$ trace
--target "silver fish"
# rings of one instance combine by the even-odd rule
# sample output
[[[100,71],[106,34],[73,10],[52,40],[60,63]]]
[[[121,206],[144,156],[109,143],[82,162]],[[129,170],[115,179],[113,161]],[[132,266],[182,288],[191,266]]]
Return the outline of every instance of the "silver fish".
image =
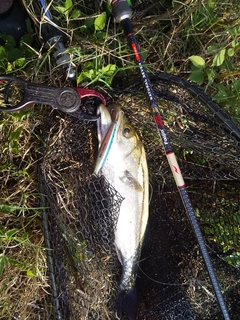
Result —
[[[115,233],[115,246],[118,258],[122,266],[122,274],[118,291],[116,316],[120,319],[125,313],[129,320],[136,320],[137,306],[137,294],[135,284],[139,259],[140,258],[141,248],[148,219],[149,205],[149,193],[148,170],[145,152],[143,145],[135,130],[128,121],[120,107],[113,104],[107,108],[103,105],[98,106],[98,111],[100,118],[97,122],[99,146],[103,151],[100,158],[105,157],[104,161],[100,161],[101,165],[99,168],[99,161],[97,161],[95,173],[103,174],[109,182],[119,193],[123,198],[117,223]]]

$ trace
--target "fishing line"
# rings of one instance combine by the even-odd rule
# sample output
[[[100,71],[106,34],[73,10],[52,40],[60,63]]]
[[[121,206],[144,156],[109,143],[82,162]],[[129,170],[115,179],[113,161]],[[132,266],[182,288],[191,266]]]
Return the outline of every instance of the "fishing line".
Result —
[[[132,13],[131,9],[125,0],[113,0],[111,2],[113,9],[113,14],[116,21],[121,23],[128,42],[133,51],[137,65],[138,65],[140,73],[147,99],[152,110],[159,134],[162,141],[167,158],[170,167],[185,208],[199,244],[202,255],[217,299],[225,320],[231,320],[217,279],[205,243],[204,239],[202,234],[191,203],[176,157],[169,140],[162,117],[159,112],[159,107],[147,72],[143,62],[139,48],[130,22],[130,18]]]
[[[147,278],[155,283],[168,286],[175,286],[179,287],[186,286],[188,283],[187,282],[182,284],[174,283],[169,283],[163,282],[156,280],[146,274],[140,266],[138,266],[139,270],[143,273],[143,275],[147,277]]]
[[[179,88],[182,88],[183,91],[187,91],[196,101],[200,102],[219,119],[223,123],[225,127],[230,133],[233,138],[239,143],[240,141],[240,130],[238,126],[233,123],[228,114],[219,107],[204,91],[197,87],[187,80],[178,76],[165,73],[155,73],[151,74],[147,74],[151,82],[156,82],[167,83],[170,85],[174,85]],[[182,102],[182,99],[176,96],[174,92],[164,92],[157,88],[153,88],[154,94],[158,97],[181,105],[185,109],[189,109],[189,106]],[[137,81],[134,78],[134,83],[123,89],[125,93],[132,93],[133,88],[138,86],[143,82]],[[205,122],[210,120],[208,118],[206,115],[206,119],[200,119]],[[188,114],[193,115],[192,111],[186,110]],[[212,125],[211,123],[208,124]]]
[[[202,103],[214,114],[219,118],[230,131],[231,135],[234,135],[239,141],[240,137],[240,131],[239,127],[236,126],[229,117],[226,112],[223,111],[215,102],[211,100],[207,94],[199,88],[194,85],[190,82],[185,79],[179,77],[174,75],[172,75],[165,73],[155,73],[157,74],[149,75],[150,80],[161,80],[172,83],[179,87],[181,87],[185,90],[186,90],[197,100]],[[175,98],[178,100],[177,96]],[[172,99],[171,97],[171,101],[173,101]]]

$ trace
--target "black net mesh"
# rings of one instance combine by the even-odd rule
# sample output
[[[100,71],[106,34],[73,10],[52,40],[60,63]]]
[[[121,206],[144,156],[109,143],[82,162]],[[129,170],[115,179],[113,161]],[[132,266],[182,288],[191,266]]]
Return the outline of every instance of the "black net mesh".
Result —
[[[56,289],[59,295],[57,304],[59,310],[55,311],[60,319],[109,319],[113,318],[113,299],[116,293],[116,275],[120,267],[116,268],[116,258],[114,254],[114,223],[117,219],[118,211],[122,198],[109,184],[103,177],[92,176],[95,147],[94,143],[95,137],[92,123],[84,123],[69,117],[63,118],[55,112],[51,117],[52,122],[49,136],[45,142],[48,147],[41,166],[44,189],[49,207],[48,214],[50,237],[54,267],[52,271],[55,275]]]
[[[103,177],[97,177],[92,175],[97,149],[96,123],[84,122],[62,114],[54,112],[48,117],[45,132],[45,150],[41,167],[41,177],[48,204],[47,217],[51,250],[48,250],[52,264],[50,271],[52,278],[54,311],[56,319],[114,319],[116,294],[121,271],[114,247],[114,226],[122,199]],[[161,103],[160,112],[163,116],[168,133],[178,159],[197,218],[204,236],[219,283],[230,314],[231,319],[239,319],[240,309],[240,210],[239,131],[235,126],[240,125],[236,119],[227,119],[203,93],[176,77],[164,75],[152,78],[152,82],[157,98]],[[148,108],[140,83],[135,84],[127,89],[116,91],[118,98],[127,117],[139,132],[146,150],[151,186],[150,215],[138,273],[137,284],[139,305],[138,312],[138,320],[149,319],[223,319],[222,315],[217,303],[196,239],[177,190],[161,144],[151,112]]]

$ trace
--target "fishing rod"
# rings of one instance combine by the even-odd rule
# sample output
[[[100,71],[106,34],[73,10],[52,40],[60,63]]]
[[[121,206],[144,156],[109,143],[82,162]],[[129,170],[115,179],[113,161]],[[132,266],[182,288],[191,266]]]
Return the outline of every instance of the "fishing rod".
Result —
[[[195,213],[188,194],[183,177],[180,170],[175,154],[167,134],[163,120],[159,112],[159,107],[147,72],[143,62],[139,48],[131,25],[130,18],[132,14],[132,11],[126,0],[112,0],[111,2],[113,15],[114,15],[116,22],[121,23],[123,29],[129,44],[133,51],[136,62],[139,68],[140,74],[148,101],[154,117],[160,137],[162,141],[168,162],[181,197],[186,211],[190,220],[200,247],[201,252],[210,277],[215,294],[225,320],[230,320],[230,317],[214,270],[212,264],[203,236],[196,218]]]

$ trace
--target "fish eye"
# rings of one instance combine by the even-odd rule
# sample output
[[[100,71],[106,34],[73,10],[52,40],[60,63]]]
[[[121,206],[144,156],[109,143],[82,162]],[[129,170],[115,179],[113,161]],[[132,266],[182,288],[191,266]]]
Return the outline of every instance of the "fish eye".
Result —
[[[130,126],[125,126],[123,130],[123,135],[128,138],[128,136],[129,138],[132,132],[132,130]]]

